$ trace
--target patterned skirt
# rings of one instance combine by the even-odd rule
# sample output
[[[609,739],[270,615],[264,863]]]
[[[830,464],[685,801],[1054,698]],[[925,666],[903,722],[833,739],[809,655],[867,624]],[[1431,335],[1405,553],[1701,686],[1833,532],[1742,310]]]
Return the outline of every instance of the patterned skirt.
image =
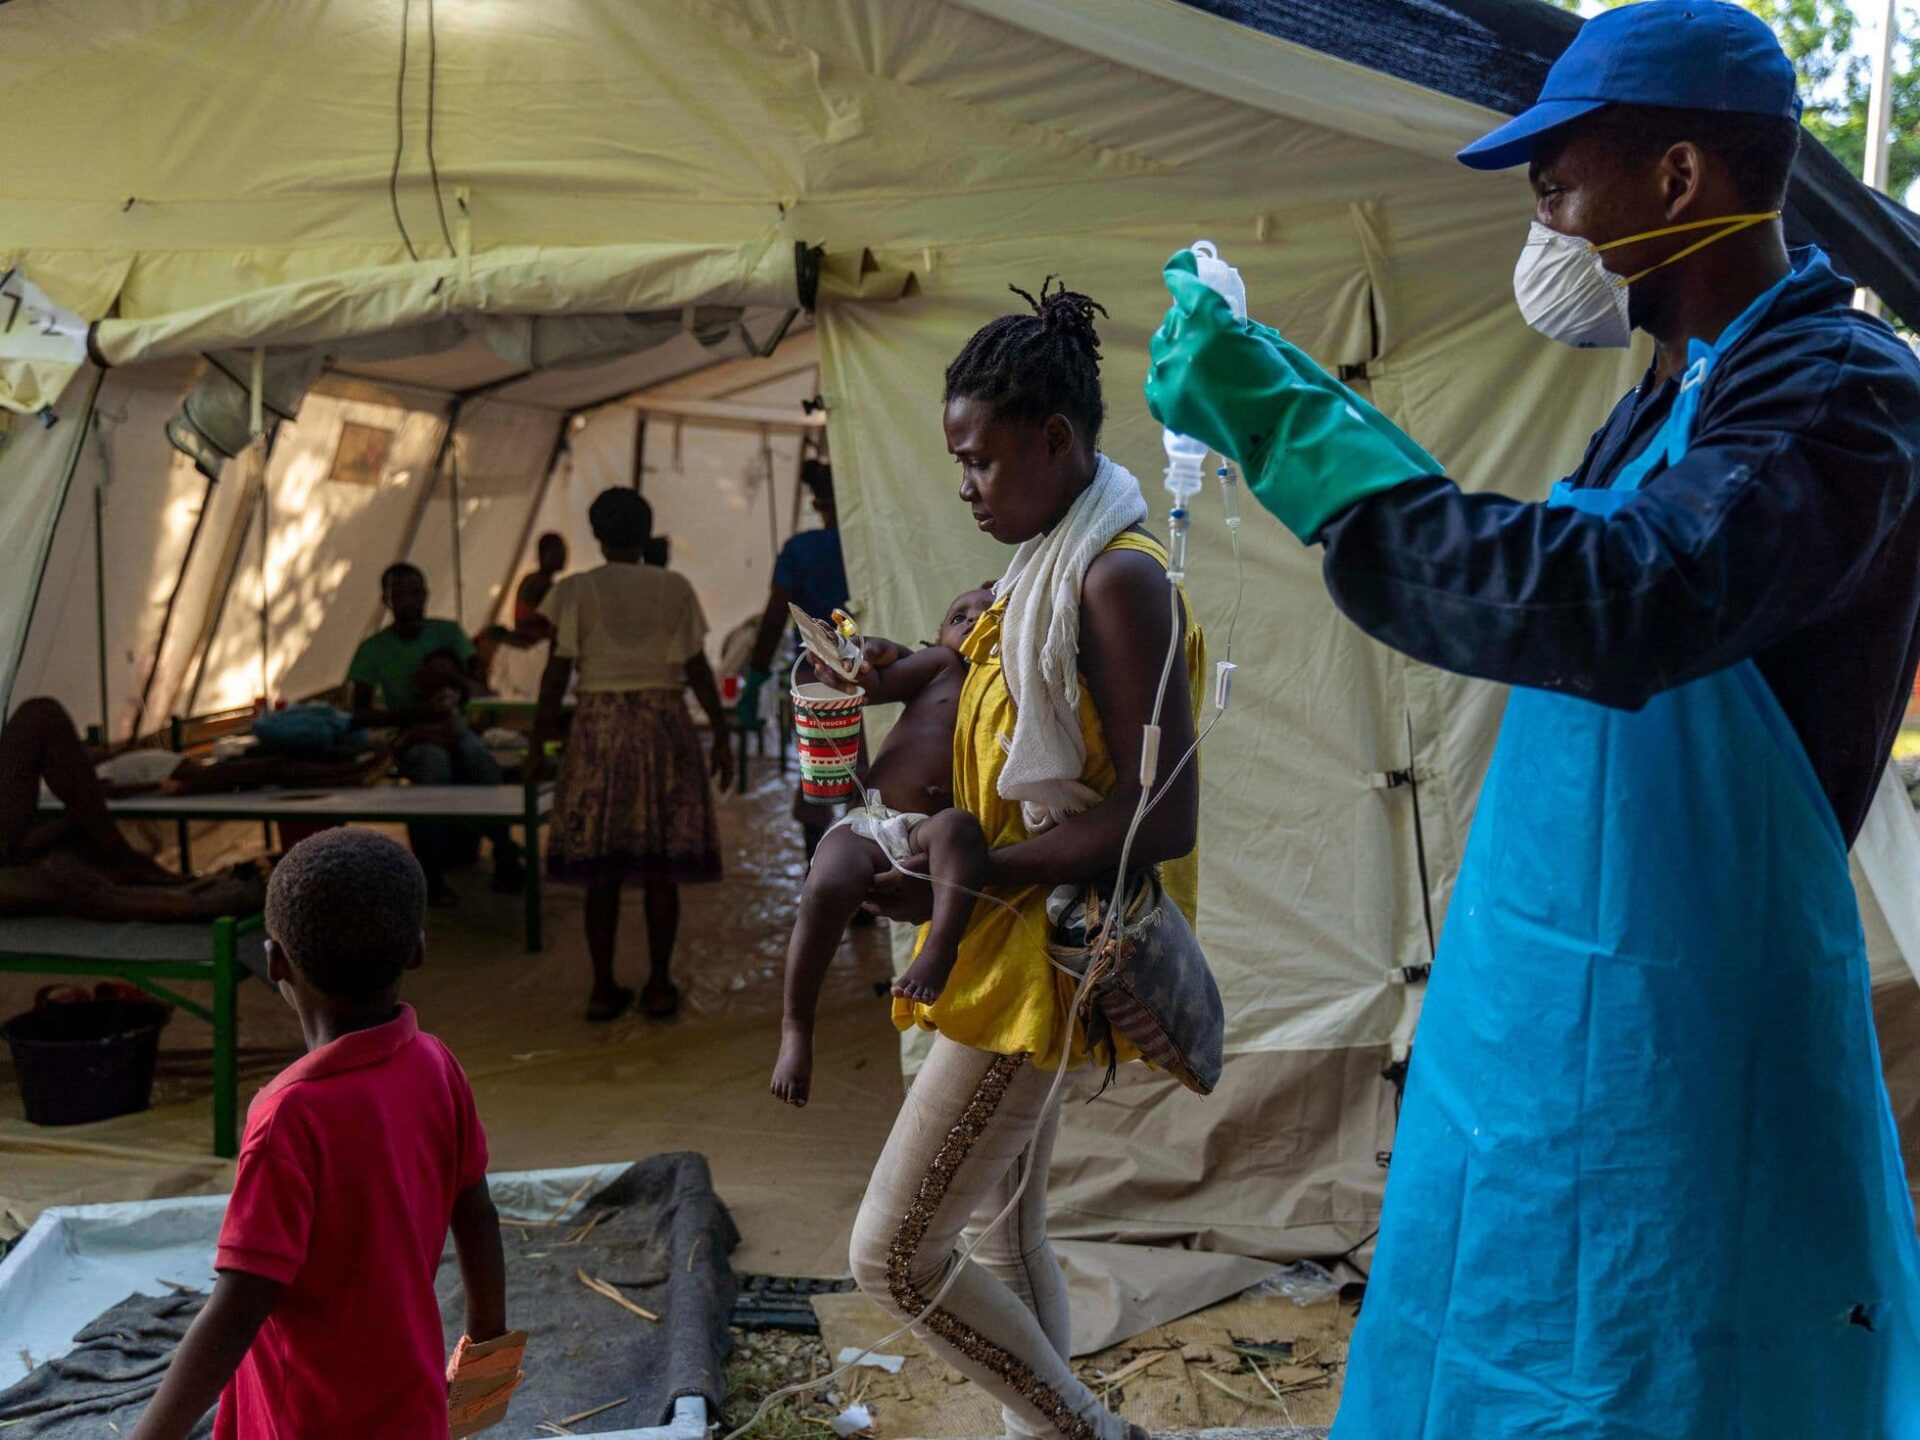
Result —
[[[678,690],[581,694],[557,776],[548,870],[554,880],[587,885],[657,882],[682,884],[718,881],[723,873],[706,757],[697,731]]]

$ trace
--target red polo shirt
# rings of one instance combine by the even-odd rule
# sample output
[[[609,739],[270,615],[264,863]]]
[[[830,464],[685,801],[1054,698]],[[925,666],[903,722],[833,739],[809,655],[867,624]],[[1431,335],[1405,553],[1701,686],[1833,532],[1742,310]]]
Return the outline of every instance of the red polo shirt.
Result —
[[[261,1275],[286,1286],[219,1404],[215,1440],[334,1440],[353,1435],[446,1440],[445,1340],[434,1285],[456,1194],[484,1177],[488,1153],[467,1080],[444,1044],[419,1030],[413,1009],[403,1004],[392,1022],[342,1037],[303,1057],[273,1080],[253,1101],[218,1247],[217,1268]]]

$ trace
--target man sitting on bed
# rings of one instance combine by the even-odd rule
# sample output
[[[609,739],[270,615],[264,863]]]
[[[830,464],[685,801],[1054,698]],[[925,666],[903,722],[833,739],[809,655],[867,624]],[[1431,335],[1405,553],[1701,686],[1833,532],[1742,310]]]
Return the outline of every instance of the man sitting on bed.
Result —
[[[171,872],[130,845],[107,809],[108,787],[95,772],[95,761],[82,744],[71,718],[58,702],[44,697],[26,700],[0,730],[0,917],[53,914],[104,920],[204,920],[259,912],[265,892],[259,874],[249,868],[207,878]],[[43,816],[39,811],[43,785],[64,805],[64,811]]]
[[[466,724],[461,712],[466,701],[486,692],[485,677],[474,644],[456,621],[427,618],[428,585],[420,568],[404,562],[389,567],[381,577],[382,597],[393,623],[361,643],[349,667],[354,725],[395,729],[398,773],[416,785],[498,785],[504,781],[502,769],[480,738]],[[456,839],[444,826],[409,825],[409,840],[428,880],[430,902],[446,903],[454,899],[444,873],[457,860]],[[520,849],[504,827],[488,833],[493,847],[495,889],[515,892],[523,883]]]

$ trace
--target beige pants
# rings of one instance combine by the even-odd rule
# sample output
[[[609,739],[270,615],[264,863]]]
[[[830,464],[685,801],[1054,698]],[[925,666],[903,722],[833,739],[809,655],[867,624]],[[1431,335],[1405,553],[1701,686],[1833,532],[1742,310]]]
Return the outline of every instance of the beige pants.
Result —
[[[854,1223],[851,1257],[854,1279],[868,1296],[901,1319],[918,1319],[914,1331],[936,1354],[1001,1402],[1010,1437],[1064,1437],[1068,1440],[1124,1440],[1128,1428],[1074,1376],[1069,1365],[1069,1309],[1065,1282],[1046,1235],[1046,1181],[1057,1122],[1057,1109],[1034,1140],[1034,1127],[1054,1078],[1021,1056],[1003,1057],[973,1049],[941,1036],[910,1088]],[[960,1244],[972,1241],[1005,1205],[1029,1168],[1034,1176],[1018,1206],[975,1252],[935,1311],[925,1304],[954,1270]]]

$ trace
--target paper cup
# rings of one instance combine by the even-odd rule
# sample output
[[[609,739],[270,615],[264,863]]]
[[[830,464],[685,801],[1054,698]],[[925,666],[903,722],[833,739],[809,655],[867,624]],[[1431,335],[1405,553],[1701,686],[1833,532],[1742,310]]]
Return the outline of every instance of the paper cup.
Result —
[[[864,690],[847,693],[818,682],[792,688],[790,693],[797,739],[802,793],[807,801],[827,805],[842,804],[859,793],[857,771],[865,701]]]

